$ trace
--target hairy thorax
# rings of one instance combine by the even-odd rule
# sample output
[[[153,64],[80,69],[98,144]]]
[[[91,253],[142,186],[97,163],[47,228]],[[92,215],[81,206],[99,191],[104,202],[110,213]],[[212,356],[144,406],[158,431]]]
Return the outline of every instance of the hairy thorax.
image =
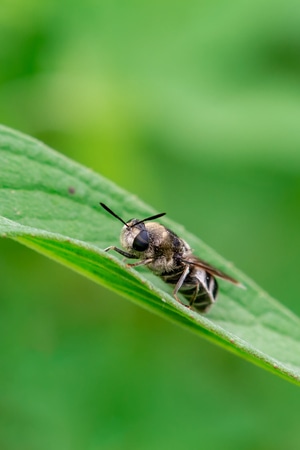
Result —
[[[171,272],[182,266],[182,259],[187,258],[191,253],[190,247],[188,245],[184,240],[179,238],[176,234],[158,223],[147,223],[147,229],[149,229],[151,237],[149,248],[144,254],[144,258],[154,259],[148,264],[148,268],[157,274],[161,274],[165,272]]]

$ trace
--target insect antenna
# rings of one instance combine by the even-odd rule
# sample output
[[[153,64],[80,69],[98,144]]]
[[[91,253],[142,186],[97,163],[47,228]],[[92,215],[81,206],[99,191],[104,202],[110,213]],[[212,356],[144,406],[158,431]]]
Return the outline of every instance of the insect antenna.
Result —
[[[109,213],[120,221],[128,228],[129,228],[128,224],[120,217],[115,213],[107,206],[104,203],[100,202],[100,205]],[[160,213],[155,215],[154,215],[141,220],[136,223],[135,222],[135,226],[146,221],[152,220],[156,219],[165,215],[167,213]]]
[[[115,213],[107,206],[104,203],[100,202],[100,205],[109,213],[120,221],[128,228],[129,228],[128,224],[120,217]]]
[[[156,219],[165,215],[167,213],[159,213],[159,214],[151,216],[141,220],[135,224],[135,226],[143,222]]]

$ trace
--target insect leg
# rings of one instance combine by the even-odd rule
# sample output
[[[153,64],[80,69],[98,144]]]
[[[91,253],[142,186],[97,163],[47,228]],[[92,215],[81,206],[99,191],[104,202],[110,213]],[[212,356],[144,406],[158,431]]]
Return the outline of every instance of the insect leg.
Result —
[[[198,282],[195,287],[195,290],[193,295],[189,303],[189,306],[192,307],[197,297],[198,296],[200,283]]]
[[[114,246],[109,246],[111,247],[108,247],[103,251],[107,252],[111,250],[113,250],[117,252],[123,256],[127,258],[136,259],[137,257],[118,248]]]
[[[173,295],[178,302],[182,304],[183,304],[179,298],[178,298],[177,294],[180,289],[182,286],[190,270],[190,266],[188,265],[187,264],[183,272],[175,286],[173,293]]]
[[[139,261],[135,263],[128,263],[127,266],[131,267],[135,267],[141,265],[146,265],[152,262],[153,260],[153,258],[149,258],[147,259],[146,259]]]

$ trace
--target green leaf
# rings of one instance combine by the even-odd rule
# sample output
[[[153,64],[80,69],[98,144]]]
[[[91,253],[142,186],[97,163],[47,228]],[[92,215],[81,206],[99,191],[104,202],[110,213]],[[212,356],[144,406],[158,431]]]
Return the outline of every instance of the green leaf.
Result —
[[[291,381],[300,384],[300,320],[215,252],[181,226],[164,217],[159,220],[189,242],[197,255],[230,274],[246,286],[245,290],[221,280],[218,302],[205,317],[176,302],[169,287],[145,268],[130,269],[116,256],[103,252],[103,248],[118,243],[121,224],[99,207],[99,201],[104,202],[126,220],[132,217],[141,218],[157,213],[135,196],[126,192],[92,171],[68,159],[35,140],[4,127],[0,127],[0,235],[17,241],[65,265],[99,283],[104,285],[146,308],[203,336],[237,354]]]

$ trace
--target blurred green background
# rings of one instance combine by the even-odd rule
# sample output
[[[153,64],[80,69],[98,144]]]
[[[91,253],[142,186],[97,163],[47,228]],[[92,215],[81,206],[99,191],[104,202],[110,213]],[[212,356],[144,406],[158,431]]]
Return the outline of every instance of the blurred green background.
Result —
[[[184,225],[233,262],[294,312],[299,314],[300,180],[300,5],[293,1],[161,1],[144,2],[115,0],[76,2],[3,0],[1,4],[0,27],[0,122],[41,139],[54,148],[103,174]],[[296,387],[149,313],[83,278],[13,242],[0,241],[0,450],[199,449],[299,449],[299,394]]]

